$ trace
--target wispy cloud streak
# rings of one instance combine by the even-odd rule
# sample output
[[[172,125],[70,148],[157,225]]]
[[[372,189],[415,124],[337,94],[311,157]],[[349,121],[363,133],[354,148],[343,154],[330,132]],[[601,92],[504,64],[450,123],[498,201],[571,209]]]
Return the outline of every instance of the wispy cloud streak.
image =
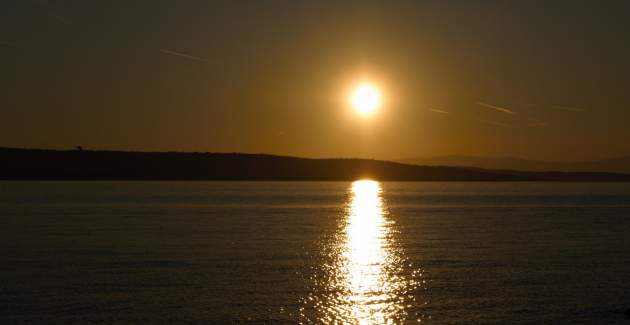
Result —
[[[451,114],[450,112],[438,109],[434,109],[432,108],[428,110],[435,113],[446,114]]]
[[[488,108],[493,109],[500,112],[512,115],[515,115],[516,113],[510,109],[508,108],[497,106],[482,102],[478,102],[475,104]]]
[[[167,49],[160,49],[160,52],[166,54],[180,57],[184,58],[201,62],[206,62],[209,60],[198,57],[179,52],[174,51]]]

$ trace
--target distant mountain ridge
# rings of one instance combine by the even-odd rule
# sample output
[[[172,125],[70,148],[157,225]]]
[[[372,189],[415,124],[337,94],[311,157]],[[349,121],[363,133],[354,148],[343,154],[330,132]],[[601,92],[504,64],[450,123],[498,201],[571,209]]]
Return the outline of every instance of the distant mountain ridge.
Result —
[[[312,159],[261,154],[223,153],[140,152],[75,150],[52,150],[0,148],[0,179],[7,180],[218,180],[237,181],[241,180],[264,181],[344,181],[368,178],[385,181],[565,181],[630,181],[630,175],[603,173],[526,172],[438,166],[421,166],[385,161],[362,159]]]
[[[516,157],[486,157],[466,156],[452,155],[427,158],[412,158],[395,160],[402,163],[431,166],[446,166],[469,167],[488,169],[507,170],[532,171],[538,172],[547,171],[580,172],[598,172],[621,173],[630,174],[630,156],[626,156],[604,160],[577,162],[553,162],[523,159]]]

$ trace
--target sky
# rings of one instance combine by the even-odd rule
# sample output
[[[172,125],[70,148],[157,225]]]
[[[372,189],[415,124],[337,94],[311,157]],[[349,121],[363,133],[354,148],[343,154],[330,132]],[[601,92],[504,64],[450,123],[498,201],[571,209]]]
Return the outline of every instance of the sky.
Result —
[[[310,157],[354,157],[388,159],[449,155],[508,156],[557,161],[592,160],[630,154],[630,32],[630,1],[194,1],[190,0],[116,1],[13,0],[0,3],[0,146],[63,149],[80,146],[91,149],[266,153]],[[358,116],[347,100],[352,87],[365,80],[381,89],[383,105],[371,117]]]

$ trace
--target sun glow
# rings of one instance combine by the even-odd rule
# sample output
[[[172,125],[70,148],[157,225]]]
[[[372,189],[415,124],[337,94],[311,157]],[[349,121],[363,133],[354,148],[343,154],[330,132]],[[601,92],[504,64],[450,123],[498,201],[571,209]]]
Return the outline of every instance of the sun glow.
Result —
[[[364,83],[355,88],[350,97],[350,101],[355,110],[359,113],[364,116],[368,116],[375,112],[381,105],[382,101],[381,91],[375,86],[368,83]]]

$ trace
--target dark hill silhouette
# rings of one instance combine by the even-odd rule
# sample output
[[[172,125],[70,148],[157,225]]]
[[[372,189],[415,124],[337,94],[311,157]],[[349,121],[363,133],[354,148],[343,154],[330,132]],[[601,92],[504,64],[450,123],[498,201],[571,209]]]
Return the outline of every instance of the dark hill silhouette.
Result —
[[[487,157],[461,156],[453,155],[451,156],[443,156],[428,158],[419,158],[399,159],[398,162],[409,164],[435,166],[445,166],[472,167],[488,169],[504,169],[526,171],[554,171],[577,172],[596,172],[623,173],[630,174],[630,156],[626,156],[603,160],[576,162],[556,162],[532,160],[515,157]]]
[[[354,180],[362,178],[371,178],[381,180],[424,181],[630,181],[630,175],[603,173],[524,172],[437,166],[417,166],[385,161],[361,159],[311,159],[260,154],[222,153],[139,152],[75,150],[62,151],[55,150],[0,148],[0,179],[11,180],[265,180],[286,180],[290,181],[307,180]]]

